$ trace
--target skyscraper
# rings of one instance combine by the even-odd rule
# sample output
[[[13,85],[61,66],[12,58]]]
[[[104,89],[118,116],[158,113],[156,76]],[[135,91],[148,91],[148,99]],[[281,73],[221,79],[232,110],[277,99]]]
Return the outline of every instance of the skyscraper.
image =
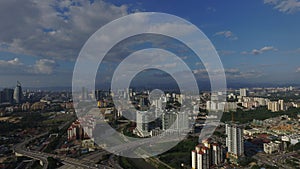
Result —
[[[228,148],[228,156],[232,159],[237,160],[244,155],[244,149],[243,132],[243,128],[240,126],[236,124],[226,124],[225,128],[227,137],[226,138],[226,145]]]
[[[18,104],[22,102],[23,96],[21,84],[18,80],[17,82],[17,85],[14,91],[14,93],[13,97],[16,104],[17,103]]]

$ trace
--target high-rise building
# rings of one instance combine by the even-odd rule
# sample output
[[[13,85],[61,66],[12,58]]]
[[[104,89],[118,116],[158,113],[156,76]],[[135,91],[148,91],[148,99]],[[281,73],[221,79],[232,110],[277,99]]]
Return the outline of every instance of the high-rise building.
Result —
[[[91,116],[86,116],[79,119],[72,123],[70,127],[68,128],[67,132],[69,141],[74,140],[80,140],[89,139],[93,139],[93,131],[95,128],[96,124],[96,120]]]
[[[279,106],[279,108],[281,111],[285,110],[284,103],[284,101],[283,100],[279,100],[278,102]]]
[[[210,156],[208,148],[201,144],[200,144],[195,147],[195,150],[192,151],[192,169],[209,169],[209,156]]]
[[[242,97],[246,97],[247,95],[247,89],[245,88],[241,88],[240,91],[240,96]]]
[[[282,100],[278,100],[280,101],[272,101],[268,102],[267,106],[268,110],[271,110],[273,112],[281,111],[285,110],[284,103],[284,101]]]
[[[148,108],[148,104],[149,106],[148,102],[149,102],[147,98],[145,97],[141,97],[139,100],[139,106],[141,111],[146,111]]]
[[[2,91],[0,91],[0,103],[3,103],[4,101],[4,92]]]
[[[18,86],[16,86],[14,91],[13,98],[15,102],[15,103],[19,104],[22,103],[23,96],[21,84],[18,80],[17,85]]]
[[[155,107],[155,111],[154,109],[155,113],[155,118],[158,118],[161,113],[162,115],[163,107],[163,102],[162,98],[158,98],[160,99],[153,100],[153,104]]]
[[[212,152],[211,157],[212,158],[211,161],[213,165],[218,165],[222,163],[223,161],[223,151],[222,147],[218,144],[217,143],[213,143],[212,145],[211,143],[211,148]]]
[[[217,167],[219,165],[223,163],[223,153],[222,148],[219,144],[215,143],[211,143],[207,140],[205,140],[194,148],[196,149],[191,152],[192,158],[192,169],[208,169],[213,167]]]
[[[136,116],[136,130],[138,135],[142,137],[146,137],[150,135],[149,130],[149,126],[148,121],[149,117],[148,116],[147,111],[137,111]]]
[[[79,121],[80,120],[76,120],[76,121],[72,123],[72,125],[68,128],[67,132],[68,136],[68,140],[78,140],[76,139],[81,140],[83,137],[83,129]]]
[[[168,112],[164,112],[162,116],[162,129],[165,130],[171,130],[182,131],[190,129],[189,128],[189,124],[188,115],[186,112],[182,112],[166,111]]]
[[[84,87],[82,87],[81,96],[82,101],[83,100],[87,100],[88,98],[88,89]]]
[[[244,149],[243,132],[243,128],[240,126],[236,124],[226,124],[225,126],[227,138],[226,136],[226,145],[228,148],[228,156],[232,159],[238,160],[240,157],[244,156]]]
[[[13,89],[5,88],[3,91],[3,97],[4,101],[2,102],[7,102],[12,104],[14,100],[13,98],[14,92],[14,90]]]

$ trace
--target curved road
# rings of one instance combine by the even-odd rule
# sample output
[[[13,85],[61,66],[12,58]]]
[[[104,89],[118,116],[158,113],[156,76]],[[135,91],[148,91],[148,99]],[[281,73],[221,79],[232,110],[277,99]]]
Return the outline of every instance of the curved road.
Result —
[[[105,169],[110,169],[112,168],[104,165],[98,165],[90,163],[86,164],[84,164],[88,161],[82,160],[61,156],[55,155],[53,154],[36,151],[32,151],[26,148],[26,145],[30,142],[41,137],[45,136],[49,134],[50,133],[46,132],[45,133],[38,135],[29,139],[27,139],[23,142],[19,144],[17,144],[14,148],[14,152],[27,157],[42,161],[43,163],[43,169],[47,169],[48,167],[48,162],[47,158],[50,157],[54,158],[59,159],[61,160],[63,164],[67,165],[73,168],[87,168],[94,169],[98,168]],[[71,122],[67,122],[60,126],[59,125],[59,130],[60,130],[70,123]]]

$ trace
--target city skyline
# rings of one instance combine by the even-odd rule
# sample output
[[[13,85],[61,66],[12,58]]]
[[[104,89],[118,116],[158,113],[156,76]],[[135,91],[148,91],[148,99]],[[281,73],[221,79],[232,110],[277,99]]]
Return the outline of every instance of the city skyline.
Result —
[[[177,1],[167,1],[163,2],[153,1],[147,2],[121,1],[83,1],[79,0],[73,1],[46,1],[42,3],[36,3],[32,0],[28,0],[20,3],[12,1],[1,2],[1,18],[6,21],[11,29],[7,31],[5,24],[1,27],[0,56],[0,69],[2,73],[0,83],[4,87],[13,87],[17,79],[22,82],[23,86],[30,87],[71,87],[73,68],[80,49],[87,39],[99,28],[109,22],[122,16],[136,12],[162,12],[172,14],[186,19],[201,29],[212,42],[219,54],[225,70],[228,86],[239,87],[256,85],[268,86],[268,84],[279,85],[291,84],[295,85],[300,84],[300,68],[299,64],[300,40],[298,33],[300,26],[298,20],[300,13],[299,1],[293,0],[288,0],[281,2],[273,0],[262,0],[253,2],[237,3],[237,1],[220,2],[210,1],[192,1],[188,3]],[[205,70],[201,63],[196,63],[193,72],[199,83],[205,86],[209,85]],[[145,74],[148,80],[142,77],[140,81],[150,84],[159,77],[166,81],[163,85],[168,86],[169,77],[154,72]],[[106,72],[98,79],[105,79],[108,73],[114,61],[107,60],[104,66],[99,71]],[[109,82],[99,80],[99,86],[109,86]],[[85,10],[91,11],[91,14],[84,13]],[[17,9],[22,6],[22,10]],[[175,66],[171,64],[167,66]]]
[[[199,169],[235,168],[248,169],[268,168],[275,169],[300,169],[300,21],[300,0],[263,0],[251,1],[229,0],[225,1],[209,0],[164,0],[139,1],[133,0],[2,0],[0,4],[0,105],[0,168],[53,168],[134,169],[180,169],[184,168]]]

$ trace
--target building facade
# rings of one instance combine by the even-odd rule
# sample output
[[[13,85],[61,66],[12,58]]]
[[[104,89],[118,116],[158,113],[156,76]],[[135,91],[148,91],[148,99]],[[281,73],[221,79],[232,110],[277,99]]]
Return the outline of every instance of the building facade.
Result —
[[[236,124],[226,124],[225,126],[227,138],[226,136],[226,145],[228,149],[228,153],[227,154],[230,159],[234,159],[236,160],[244,156],[244,149],[243,132],[243,128],[240,126]]]
[[[222,147],[218,144],[216,143],[212,143],[208,140],[206,140],[204,141],[195,147],[195,151],[194,149],[191,153],[192,161],[191,159],[192,165],[192,169],[209,169],[214,167],[218,167],[219,165],[223,163],[224,158],[223,157],[223,151]]]
[[[13,98],[16,104],[18,104],[22,103],[23,96],[21,84],[20,82],[17,82],[17,85],[14,90]]]

